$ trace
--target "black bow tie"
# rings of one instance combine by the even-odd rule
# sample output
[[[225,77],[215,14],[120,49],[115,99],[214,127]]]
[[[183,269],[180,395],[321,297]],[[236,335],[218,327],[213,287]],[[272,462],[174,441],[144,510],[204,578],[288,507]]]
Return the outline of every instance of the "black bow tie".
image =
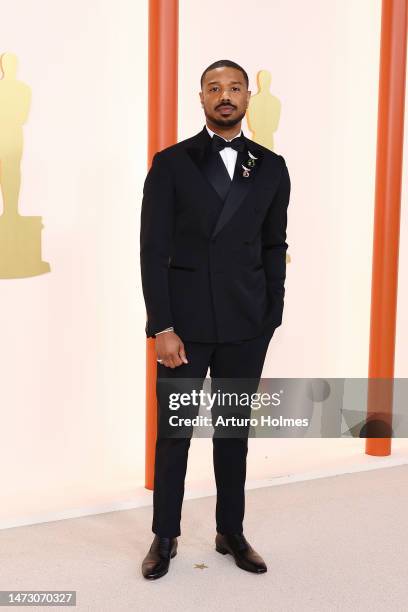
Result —
[[[230,147],[237,151],[244,151],[245,147],[245,141],[242,135],[233,139],[232,141],[228,142],[216,134],[214,134],[212,138],[212,150],[218,152],[222,150],[227,147]]]

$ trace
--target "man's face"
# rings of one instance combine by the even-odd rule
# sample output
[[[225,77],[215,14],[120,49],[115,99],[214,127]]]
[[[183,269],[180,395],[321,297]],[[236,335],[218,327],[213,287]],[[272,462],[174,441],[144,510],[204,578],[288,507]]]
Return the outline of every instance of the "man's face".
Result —
[[[207,72],[204,77],[200,97],[203,107],[205,115],[212,123],[220,127],[231,127],[237,124],[244,118],[249,101],[251,93],[247,88],[242,72],[236,68],[224,67],[219,67]]]

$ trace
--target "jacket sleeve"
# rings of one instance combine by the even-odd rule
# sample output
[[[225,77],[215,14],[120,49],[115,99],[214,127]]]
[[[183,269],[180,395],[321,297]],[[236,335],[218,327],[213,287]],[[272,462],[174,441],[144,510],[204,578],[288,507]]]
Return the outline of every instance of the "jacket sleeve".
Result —
[[[140,257],[142,285],[147,314],[147,320],[145,329],[147,337],[155,337],[155,333],[173,326],[173,321],[170,302],[168,276],[168,265],[171,252],[174,226],[174,210],[175,200],[174,187],[170,171],[163,160],[160,152],[156,153],[153,158],[151,167],[144,182],[140,228]]]
[[[262,258],[266,277],[269,305],[268,319],[272,320],[276,326],[281,325],[284,304],[286,271],[286,253],[288,246],[286,242],[287,216],[291,187],[291,182],[284,157],[280,156],[282,163],[282,171],[279,186],[262,225]]]

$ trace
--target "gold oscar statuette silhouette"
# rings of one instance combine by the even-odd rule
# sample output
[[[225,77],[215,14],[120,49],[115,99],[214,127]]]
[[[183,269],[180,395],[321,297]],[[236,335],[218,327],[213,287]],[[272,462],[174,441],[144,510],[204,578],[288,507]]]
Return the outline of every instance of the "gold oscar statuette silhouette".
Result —
[[[246,116],[248,128],[252,133],[252,139],[272,151],[274,147],[274,134],[278,128],[281,111],[281,103],[279,99],[270,92],[271,80],[271,73],[267,70],[260,70],[257,74],[257,80],[258,92],[250,98]],[[287,263],[290,263],[291,258],[288,252],[286,258]]]
[[[253,135],[252,139],[272,151],[274,147],[274,133],[277,131],[281,112],[281,103],[277,97],[271,94],[270,90],[271,80],[271,73],[266,70],[260,70],[257,74],[257,79],[258,91],[255,95],[251,96],[247,112],[247,120],[248,126]]]
[[[23,149],[23,124],[27,121],[31,99],[31,90],[29,86],[16,79],[17,67],[17,57],[11,53],[3,53],[0,58],[0,66],[2,74],[0,81],[0,182],[3,205],[3,210],[0,216],[0,278],[23,278],[42,274],[50,271],[50,264],[41,260],[41,244],[42,218],[38,216],[21,216],[18,211],[18,203],[21,180],[21,173],[20,166]]]

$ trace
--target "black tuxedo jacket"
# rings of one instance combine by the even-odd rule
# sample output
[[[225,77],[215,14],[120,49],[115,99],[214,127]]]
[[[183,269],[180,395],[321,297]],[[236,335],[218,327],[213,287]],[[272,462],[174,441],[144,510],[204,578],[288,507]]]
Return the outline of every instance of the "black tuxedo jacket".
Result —
[[[271,331],[281,324],[284,303],[287,247],[286,239],[287,213],[291,184],[286,164],[283,157],[245,137],[246,149],[238,154],[232,182],[220,154],[211,150],[211,138],[205,127],[194,136],[156,153],[144,184],[140,234],[140,257],[143,292],[147,311],[146,336],[153,337],[158,332],[172,325],[182,341],[213,342],[227,342],[249,339]],[[247,163],[251,158],[248,151],[256,158],[254,168]],[[250,170],[245,178],[243,165]]]

